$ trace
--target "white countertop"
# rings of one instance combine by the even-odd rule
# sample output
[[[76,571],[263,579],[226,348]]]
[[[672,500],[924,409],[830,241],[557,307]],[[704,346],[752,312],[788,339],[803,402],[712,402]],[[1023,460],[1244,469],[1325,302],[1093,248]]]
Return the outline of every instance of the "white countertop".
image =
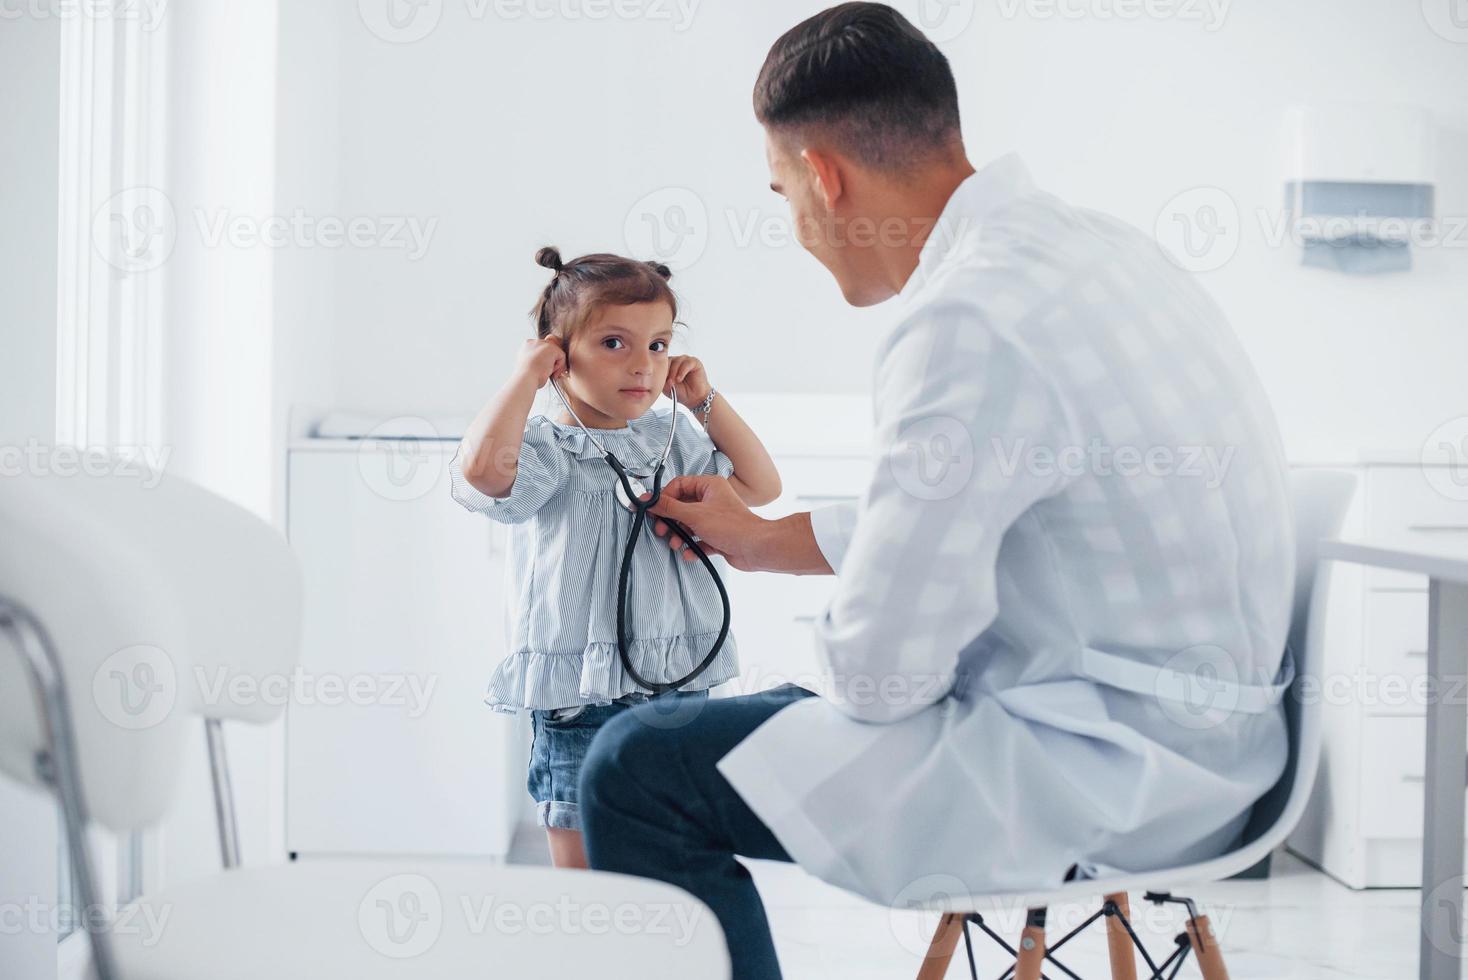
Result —
[[[872,405],[867,396],[753,392],[727,394],[730,400],[775,456],[863,457],[869,452],[872,427]],[[367,443],[396,440],[415,435],[425,447],[439,441],[453,447],[474,417],[474,411],[435,413],[349,411],[297,406],[292,410],[287,449],[323,451],[359,450]],[[1423,467],[1420,447],[1393,448],[1389,447],[1359,448],[1338,441],[1288,445],[1289,464],[1295,467]]]
[[[868,453],[871,428],[871,403],[867,397],[762,393],[729,394],[728,398],[774,455],[860,457]],[[473,419],[473,413],[399,414],[315,409],[298,405],[292,412],[287,448],[291,451],[358,451],[375,443],[395,443],[415,437],[424,448],[440,444],[453,448]],[[697,426],[690,414],[687,421]]]
[[[1320,542],[1318,555],[1322,559],[1343,561],[1426,576],[1434,579],[1468,585],[1468,550],[1445,548],[1402,547],[1369,541],[1353,541],[1333,539]]]

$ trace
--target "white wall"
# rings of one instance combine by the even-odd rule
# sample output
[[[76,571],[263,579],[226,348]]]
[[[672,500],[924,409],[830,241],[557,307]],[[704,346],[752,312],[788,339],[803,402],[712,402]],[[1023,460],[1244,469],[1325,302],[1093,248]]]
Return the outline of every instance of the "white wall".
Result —
[[[283,465],[274,428],[276,352],[272,305],[275,250],[257,234],[273,214],[277,76],[277,28],[275,0],[192,0],[168,6],[168,195],[178,219],[177,245],[165,265],[165,432],[171,472],[195,481],[270,520],[283,521],[275,492]],[[265,728],[226,724],[243,857],[252,866],[284,860],[282,733],[280,724]],[[173,808],[162,829],[162,875],[168,883],[218,871],[220,860],[202,725],[197,724]]]
[[[4,353],[0,360],[0,445],[23,444],[29,437],[49,442],[54,436],[56,371],[58,165],[60,113],[60,25],[54,18],[6,20],[0,33],[0,91],[26,96],[0,99],[0,203],[0,268],[5,269],[5,287],[0,292],[0,342]]]
[[[343,159],[341,153],[340,89],[353,82],[340,71],[340,5],[315,3],[287,4],[280,14],[276,149],[279,157],[276,168],[276,212],[323,212],[323,202],[334,202]],[[275,345],[273,430],[279,439],[275,459],[283,461],[289,409],[296,401],[326,407],[337,403],[333,321],[336,317],[340,252],[295,242],[276,253],[274,309]],[[277,513],[284,513],[284,479],[277,484]]]
[[[0,446],[23,446],[31,439],[48,444],[55,436],[56,300],[60,52],[60,24],[53,18],[6,20],[0,28],[0,90],[10,95],[0,101],[0,241],[0,267],[6,271],[0,295]],[[44,914],[55,910],[57,857],[56,808],[48,797],[0,779],[0,974],[5,977],[45,978],[56,976],[56,935],[32,928],[29,910],[39,904]],[[48,913],[39,922],[53,921]]]
[[[529,324],[527,312],[547,276],[531,259],[537,246],[554,242],[568,254],[597,250],[627,251],[623,228],[637,199],[662,188],[682,186],[696,192],[713,219],[698,232],[709,244],[699,261],[675,276],[695,350],[718,366],[721,387],[854,387],[865,381],[870,345],[869,317],[848,309],[816,263],[792,246],[782,252],[735,248],[722,209],[737,209],[737,219],[779,219],[784,205],[769,191],[759,128],[750,114],[750,85],[769,41],[794,18],[798,4],[703,2],[685,32],[666,21],[552,21],[476,18],[469,2],[447,0],[438,30],[415,44],[392,45],[371,33],[353,4],[325,12],[300,3],[282,9],[282,87],[294,96],[282,109],[280,176],[282,206],[341,216],[406,215],[439,222],[427,256],[416,263],[395,249],[344,249],[310,276],[288,271],[302,257],[282,255],[279,279],[303,281],[299,293],[278,297],[279,323],[327,338],[298,394],[305,400],[326,392],[344,404],[384,411],[471,411],[499,382]],[[836,371],[811,373],[806,367],[836,347]],[[791,359],[760,367],[777,339]]]
[[[702,257],[673,280],[684,296],[693,345],[726,390],[857,392],[867,387],[872,346],[884,314],[846,309],[825,272],[796,246],[739,245],[747,224],[783,220],[785,206],[768,189],[759,130],[750,111],[750,87],[768,46],[778,34],[823,4],[782,0],[703,0],[683,31],[674,4],[643,5],[674,20],[499,17],[524,5],[443,0],[438,28],[414,43],[388,44],[367,27],[388,1],[289,7],[282,11],[283,126],[279,150],[282,203],[342,216],[407,215],[440,221],[426,258],[410,262],[400,249],[362,249],[282,257],[278,321],[307,352],[285,396],[387,411],[473,410],[503,377],[543,275],[529,257],[547,241],[569,252],[628,248],[623,229],[639,198],[661,188],[689,188],[708,212]],[[1012,149],[1022,152],[1042,186],[1150,229],[1170,197],[1196,184],[1218,185],[1249,218],[1237,257],[1202,278],[1228,309],[1270,388],[1296,456],[1353,448],[1416,447],[1436,424],[1459,412],[1455,372],[1468,344],[1452,318],[1468,298],[1468,249],[1420,255],[1413,274],[1361,279],[1301,268],[1293,248],[1270,248],[1252,216],[1258,208],[1276,213],[1284,195],[1280,125],[1288,104],[1326,100],[1406,102],[1429,106],[1450,126],[1468,130],[1468,47],[1434,34],[1416,3],[1369,0],[1223,0],[1221,27],[1182,17],[1142,21],[1045,15],[1054,5],[1005,0],[951,5],[951,16],[973,15],[965,30],[943,43],[959,78],[967,141],[976,164]],[[1441,205],[1468,215],[1468,155],[1461,135],[1448,140]],[[1112,10],[1109,0],[1073,0],[1066,9]]]
[[[178,242],[166,265],[166,437],[172,450],[170,466],[267,518],[272,508],[271,412],[273,351],[272,309],[274,252],[247,237],[235,237],[234,229],[255,229],[274,212],[276,26],[274,2],[232,3],[222,0],[194,0],[168,9],[168,195],[178,219]]]
[[[0,905],[4,918],[0,922],[0,976],[49,980],[57,975],[57,936],[54,932],[58,851],[56,806],[50,797],[32,788],[23,788],[6,780],[0,782],[0,854]]]
[[[976,159],[1014,148],[1024,152],[1041,184],[1077,202],[1101,208],[1149,230],[1171,197],[1195,185],[1216,185],[1232,196],[1246,220],[1238,255],[1222,268],[1202,274],[1202,281],[1227,310],[1270,390],[1292,453],[1299,458],[1344,447],[1417,449],[1435,426],[1465,410],[1457,370],[1468,351],[1461,313],[1468,301],[1468,240],[1452,251],[1419,251],[1416,272],[1360,278],[1300,267],[1294,247],[1270,248],[1254,215],[1261,209],[1276,217],[1283,199],[1280,124],[1287,105],[1342,100],[1426,105],[1447,127],[1440,164],[1440,213],[1463,219],[1468,208],[1468,44],[1450,42],[1431,31],[1418,2],[1382,3],[1371,0],[1233,0],[1221,29],[1211,33],[1193,22],[1000,20],[988,4],[956,61],[966,96],[966,130]]]
[[[275,210],[276,25],[274,1],[193,0],[167,6],[161,36],[167,37],[168,154],[161,188],[177,220],[177,238],[163,265],[141,274],[161,276],[164,283],[164,436],[170,468],[269,518],[278,517],[274,494],[281,464],[272,420],[274,408],[273,249],[250,241],[212,240],[211,224],[258,226]],[[0,265],[7,273],[0,303],[0,447],[53,439],[55,429],[60,15],[30,16],[14,4],[0,21],[0,89],[12,95],[0,109]],[[284,859],[283,775],[280,726],[264,730],[230,726],[229,734],[244,853],[253,864]],[[34,896],[54,902],[56,861],[55,809],[0,782],[0,905]],[[201,724],[194,739],[175,807],[162,829],[162,852],[151,863],[169,883],[213,871],[220,866]],[[0,976],[53,976],[55,936],[0,933]]]

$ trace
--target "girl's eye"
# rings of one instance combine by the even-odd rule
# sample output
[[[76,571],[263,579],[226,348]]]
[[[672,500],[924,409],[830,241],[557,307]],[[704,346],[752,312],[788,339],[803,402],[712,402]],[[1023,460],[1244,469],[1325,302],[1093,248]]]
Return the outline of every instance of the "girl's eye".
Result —
[[[659,353],[668,351],[668,343],[664,341],[659,340],[653,342],[651,349]]]
[[[622,342],[620,338],[612,337],[608,337],[603,342],[605,347],[609,349],[619,349],[623,342]]]

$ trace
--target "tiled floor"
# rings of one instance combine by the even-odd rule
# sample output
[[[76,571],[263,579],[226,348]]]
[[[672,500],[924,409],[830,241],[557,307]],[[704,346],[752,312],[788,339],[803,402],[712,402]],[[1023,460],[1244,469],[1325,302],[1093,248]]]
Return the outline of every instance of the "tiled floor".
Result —
[[[1233,980],[1306,980],[1344,978],[1408,980],[1417,974],[1417,892],[1413,890],[1352,891],[1287,854],[1279,853],[1269,880],[1221,882],[1189,890],[1211,918]],[[937,917],[880,908],[818,881],[793,866],[767,862],[750,863],[765,902],[787,980],[905,980],[914,977]],[[1177,908],[1143,905],[1133,895],[1133,919],[1148,949],[1166,957],[1182,924]],[[1061,960],[1085,980],[1108,977],[1104,930],[1099,922],[1066,946]],[[991,980],[1004,971],[1005,958],[990,939],[974,932],[980,978]],[[518,839],[515,860],[525,863],[546,863],[543,839],[535,827],[527,827]],[[998,910],[985,919],[1011,942],[1022,924],[1023,910]],[[1050,934],[1059,935],[1089,914],[1089,909],[1051,909]],[[962,945],[947,977],[968,977]],[[1179,977],[1200,977],[1191,956]]]

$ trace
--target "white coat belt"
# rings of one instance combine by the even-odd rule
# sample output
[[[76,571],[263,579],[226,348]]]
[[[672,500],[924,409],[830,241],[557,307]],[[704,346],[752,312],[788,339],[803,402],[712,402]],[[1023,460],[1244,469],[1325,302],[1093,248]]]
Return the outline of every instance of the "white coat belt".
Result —
[[[1189,706],[1262,714],[1278,703],[1295,678],[1295,665],[1292,653],[1286,648],[1275,682],[1263,684],[1242,683],[1239,678],[1240,668],[1220,650],[1217,656],[1176,656],[1160,666],[1085,646],[1082,651],[1082,672],[1097,682],[1113,687]]]

